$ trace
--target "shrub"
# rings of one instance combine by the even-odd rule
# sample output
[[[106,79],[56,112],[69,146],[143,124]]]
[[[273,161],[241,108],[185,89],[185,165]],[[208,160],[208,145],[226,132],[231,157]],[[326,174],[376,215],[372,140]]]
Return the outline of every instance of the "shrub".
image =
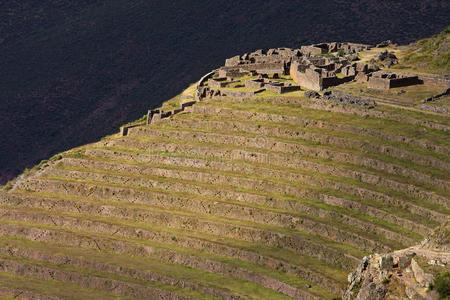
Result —
[[[6,192],[12,189],[12,184],[11,183],[7,183],[4,187],[4,189]]]
[[[437,275],[434,284],[434,288],[438,293],[440,297],[440,299],[447,299],[450,295],[450,272],[445,272],[447,273]]]

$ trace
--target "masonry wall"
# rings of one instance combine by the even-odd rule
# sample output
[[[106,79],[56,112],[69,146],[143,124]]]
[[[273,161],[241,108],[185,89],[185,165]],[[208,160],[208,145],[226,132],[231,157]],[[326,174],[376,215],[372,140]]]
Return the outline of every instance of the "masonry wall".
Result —
[[[399,78],[389,79],[387,78],[371,77],[368,82],[368,88],[387,90],[391,88],[394,88],[406,86],[419,84],[420,82],[417,76],[413,76],[411,77]]]
[[[346,82],[352,81],[355,77],[356,76],[349,76],[342,78],[334,77],[330,77],[322,78],[322,83],[323,89],[326,89],[330,87],[342,84]]]
[[[261,81],[252,80],[248,80],[246,81],[245,82],[245,87],[250,88],[262,88],[264,85],[265,84]]]
[[[382,78],[376,77],[371,77],[368,82],[368,88],[377,89],[388,90],[390,87],[389,79]]]
[[[321,75],[313,70],[309,69],[309,68],[304,71],[306,72],[300,72],[299,69],[299,63],[295,61],[291,63],[290,74],[294,81],[299,85],[306,88],[314,90],[322,90],[322,80]]]
[[[435,85],[450,87],[450,79],[440,76],[433,76],[423,75],[419,75],[418,79],[424,83],[424,84]]]
[[[413,76],[413,77],[400,78],[392,79],[390,81],[390,88],[402,87],[403,86],[415,85],[420,83],[418,78],[417,76]]]
[[[247,71],[256,71],[259,73],[284,73],[285,71],[284,63],[262,63],[258,64],[247,64],[239,65],[240,68]]]

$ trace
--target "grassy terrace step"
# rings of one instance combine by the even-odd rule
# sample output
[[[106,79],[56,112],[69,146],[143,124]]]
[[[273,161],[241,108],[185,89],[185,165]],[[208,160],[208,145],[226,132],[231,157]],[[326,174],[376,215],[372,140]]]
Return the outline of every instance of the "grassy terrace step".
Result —
[[[223,238],[236,239],[240,242],[259,243],[263,243],[272,247],[283,247],[302,255],[307,255],[317,257],[329,263],[338,265],[346,269],[350,268],[357,262],[357,258],[341,253],[344,251],[351,253],[355,251],[341,245],[331,243],[313,236],[298,232],[294,234],[285,230],[281,233],[278,229],[268,226],[262,226],[233,221],[232,223],[228,220],[221,220],[216,217],[212,218],[207,216],[192,215],[171,210],[167,211],[144,206],[136,209],[134,204],[124,204],[133,208],[125,208],[122,207],[113,209],[111,205],[106,206],[107,210],[102,206],[93,212],[109,217],[111,213],[115,216],[122,214],[126,214],[125,219],[134,218],[151,225],[154,227],[169,226],[170,230],[177,229],[186,230],[188,229],[195,233],[201,232],[208,235],[206,239],[214,241]],[[91,205],[86,205],[86,209],[90,214],[93,209]],[[73,209],[82,209],[74,205]],[[101,201],[95,198],[90,201]],[[167,214],[173,211],[173,216]],[[210,233],[217,235],[214,238]],[[362,254],[354,253],[361,256]],[[49,209],[53,209],[52,205]],[[77,198],[76,201],[81,200]]]
[[[236,146],[231,146],[227,147],[222,144],[210,144],[186,142],[175,142],[171,140],[163,139],[147,141],[124,139],[107,140],[104,144],[107,147],[117,147],[119,150],[130,147],[139,147],[134,149],[138,152],[147,149],[152,149],[153,151],[184,152],[188,155],[192,155],[196,156],[201,155],[208,157],[212,156],[214,157],[230,159],[243,159],[249,161],[274,165],[281,165],[284,167],[295,167],[302,164],[303,159],[299,159],[297,155],[270,151],[265,151],[265,149],[254,149],[250,148],[242,149]],[[383,163],[380,165],[371,165],[383,169],[389,168],[388,172],[395,173],[409,173],[408,169],[397,166],[391,166]],[[423,180],[432,181],[428,175],[420,174]],[[445,184],[441,181],[434,179],[434,182],[443,185]],[[364,163],[365,159],[360,162]]]
[[[361,257],[365,254],[353,248],[326,240],[316,236],[281,228],[277,228],[272,226],[248,223],[241,221],[232,221],[225,219],[221,219],[216,216],[203,215],[199,214],[190,214],[187,212],[179,212],[172,210],[160,210],[160,209],[141,205],[136,208],[135,204],[123,203],[126,207],[113,208],[116,206],[105,205],[95,210],[89,202],[82,206],[89,214],[93,212],[108,217],[112,214],[115,218],[118,215],[123,214],[125,219],[135,219],[153,226],[161,227],[168,226],[168,229],[174,229],[189,230],[193,232],[200,232],[208,235],[203,238],[214,241],[221,238],[234,239],[241,242],[254,243],[261,243],[273,247],[283,247],[299,254],[316,257],[332,264],[340,266],[346,269],[350,269],[357,263],[358,259],[348,254],[352,254]],[[95,195],[89,195],[90,201],[100,201],[98,197],[94,198]],[[78,206],[74,205],[72,209],[76,209],[82,211]],[[83,201],[77,197],[75,201]],[[138,200],[137,203],[146,203]],[[217,235],[213,238],[211,234]],[[173,211],[173,215],[169,214]]]
[[[263,244],[236,240],[236,234],[230,235],[235,239],[226,238],[227,234],[219,234],[220,230],[217,223],[203,223],[206,221],[194,216],[181,215],[175,212],[171,215],[166,211],[159,211],[138,205],[117,203],[98,199],[67,199],[57,195],[51,197],[27,193],[16,196],[10,196],[4,199],[3,205],[26,208],[40,208],[59,214],[66,212],[76,216],[80,215],[89,218],[99,218],[103,221],[108,220],[115,223],[119,222],[124,224],[145,227],[155,233],[154,239],[160,239],[165,236],[164,242],[184,245],[191,248],[206,249],[215,253],[238,258],[245,261],[266,266],[277,270],[281,269],[284,272],[298,276],[313,283],[326,288],[334,293],[339,294],[346,279],[346,271],[334,267],[326,262],[310,256],[301,255],[279,247],[270,247]],[[317,247],[305,240],[305,247],[311,247],[310,251],[316,251]],[[237,233],[234,227],[224,231]],[[208,233],[202,233],[198,230],[205,227]],[[256,242],[261,242],[256,233],[252,237],[256,238]],[[328,251],[328,257],[336,256]],[[165,221],[160,224],[154,220],[161,220]],[[182,224],[177,227],[176,222]],[[216,237],[211,233],[217,233]]]
[[[241,285],[244,282],[227,277],[183,267],[175,264],[163,264],[155,260],[119,255],[86,249],[72,248],[56,245],[43,244],[24,240],[10,239],[0,239],[0,253],[5,256],[9,256],[18,259],[32,259],[58,266],[60,268],[82,268],[84,274],[88,269],[90,273],[97,272],[116,275],[115,279],[122,280],[123,278],[149,282],[155,282],[200,293],[198,297],[202,294],[223,299],[239,299],[240,296],[250,297],[252,295],[251,290],[241,289],[240,291],[234,287]],[[238,295],[237,291],[243,293]]]
[[[355,126],[354,124],[339,123],[318,119],[311,119],[301,111],[297,112],[295,108],[283,109],[283,106],[272,106],[265,108],[264,105],[260,106],[249,106],[246,104],[235,103],[224,107],[220,102],[211,101],[209,102],[199,102],[189,110],[195,114],[201,114],[205,116],[230,117],[234,119],[245,120],[256,122],[268,122],[313,129],[323,129],[337,133],[351,134],[353,136],[364,140],[368,138],[380,140],[384,143],[392,146],[421,151],[417,148],[428,150],[427,152],[435,152],[448,155],[450,154],[450,147],[436,145],[427,141],[418,139],[414,136],[410,137],[399,135],[401,132],[383,132],[381,127],[369,128]],[[416,129],[422,134],[423,128]]]
[[[367,218],[360,220],[352,216],[358,216],[353,212],[340,209],[331,211],[318,206],[316,202],[324,197],[313,190],[306,190],[304,184],[300,185],[293,181],[289,182],[265,178],[256,177],[249,174],[244,177],[236,177],[236,173],[213,172],[207,169],[180,168],[179,165],[175,168],[166,165],[158,167],[142,166],[126,164],[110,163],[92,160],[65,159],[58,164],[58,168],[73,170],[88,171],[107,174],[132,176],[152,180],[160,180],[159,177],[184,179],[185,181],[172,183],[170,189],[174,191],[187,191],[186,185],[201,184],[200,189],[194,189],[194,193],[200,191],[201,195],[220,196],[226,198],[246,199],[246,202],[292,211],[306,212],[310,215],[328,217],[336,221],[342,222],[369,231],[374,231],[390,239],[407,241],[412,244],[415,242],[407,237],[410,232],[378,222],[379,227],[366,222]],[[283,199],[289,193],[294,196],[305,197],[316,197],[311,201],[297,199]],[[273,193],[281,189],[280,196],[274,195],[270,197],[263,193],[260,197],[251,190]],[[306,177],[296,176],[294,181],[302,181],[309,184],[312,180],[301,180]],[[215,186],[206,186],[202,183],[220,184],[221,188],[217,190]],[[292,184],[291,188],[283,189],[283,185],[279,185],[280,181],[283,184]],[[421,237],[415,236],[417,242]],[[243,188],[249,189],[244,193]],[[149,175],[154,177],[146,177]],[[191,178],[195,178],[194,182]]]
[[[221,144],[184,142],[165,139],[159,143],[152,143],[153,149],[147,144],[134,141],[126,142],[126,139],[116,139],[112,140],[106,140],[100,143],[94,145],[95,148],[108,149],[115,151],[122,151],[132,152],[136,154],[155,153],[167,155],[171,155],[171,153],[182,153],[184,157],[205,157],[208,159],[241,161],[270,165],[271,167],[294,168],[316,168],[319,172],[326,173],[332,172],[338,176],[348,177],[350,173],[352,177],[363,178],[370,179],[372,183],[375,177],[375,182],[383,182],[387,180],[390,183],[384,186],[389,186],[393,183],[396,188],[399,182],[407,185],[409,190],[413,186],[419,187],[438,194],[446,196],[447,192],[440,188],[436,187],[433,182],[418,180],[409,176],[405,170],[396,168],[389,168],[387,171],[380,166],[363,166],[357,165],[344,161],[341,162],[321,157],[295,155],[272,151],[268,151],[264,149],[246,148],[245,149],[235,146]],[[78,150],[69,155],[76,157],[82,154],[84,150]],[[88,147],[87,151],[91,151]]]
[[[139,169],[146,167],[166,168],[180,170],[195,170],[225,175],[244,176],[248,178],[254,178],[272,180],[288,184],[299,183],[320,187],[334,188],[341,191],[358,190],[358,194],[367,189],[373,192],[378,192],[398,198],[410,199],[420,205],[432,208],[436,206],[442,206],[450,209],[450,204],[448,198],[416,187],[384,179],[385,184],[380,186],[370,182],[354,179],[354,171],[346,174],[344,170],[339,169],[339,176],[329,174],[335,172],[327,165],[305,161],[296,168],[284,168],[240,161],[229,161],[187,157],[180,153],[135,153],[130,151],[98,149],[87,149],[83,157],[89,160],[89,164],[107,164],[111,167],[115,166],[114,170],[119,171],[122,165],[136,170],[132,172],[148,172]],[[78,166],[86,166],[81,162],[77,163],[75,159],[82,159],[80,156],[71,160]],[[362,173],[358,179],[364,177]]]
[[[435,210],[439,211],[443,208],[438,205],[442,203],[448,206],[448,201],[441,197],[436,197],[438,196],[432,198],[437,199],[438,199],[439,202],[436,207],[435,203],[430,203],[432,202],[425,201],[425,203],[421,203],[421,205],[425,204],[425,206],[429,205],[430,208],[438,208]],[[426,212],[433,218],[438,218],[438,220],[442,220],[442,215],[438,213],[437,214],[436,216],[432,216],[435,214],[431,212],[432,213]],[[347,187],[344,187],[342,184],[336,189],[348,192],[349,189],[347,184]],[[309,180],[309,182],[305,182],[305,177],[302,179],[304,183],[311,184],[311,181],[314,185],[315,180]],[[362,190],[360,189],[359,188],[358,194],[360,194]],[[388,202],[396,202],[391,199],[392,200],[388,200]],[[378,194],[376,198],[379,198]],[[416,211],[420,212],[420,209]],[[369,197],[371,196],[367,195],[365,195]],[[428,217],[428,215],[425,216]]]
[[[403,109],[399,107],[395,107],[387,105],[381,105],[376,109],[383,114],[385,114],[400,122],[404,121],[408,123],[415,124],[420,124],[421,126],[435,128],[446,132],[450,132],[450,122],[448,116],[444,115],[438,115],[431,112],[426,111],[422,110],[421,111],[415,110]],[[448,143],[449,142],[443,142]]]
[[[76,264],[88,265],[90,267],[96,266],[101,271],[113,273],[117,272],[124,276],[145,280],[155,281],[179,287],[187,288],[222,298],[231,298],[238,292],[242,295],[248,294],[248,290],[237,291],[235,286],[245,282],[226,277],[179,266],[175,264],[164,264],[157,261],[148,259],[140,260],[136,257],[124,259],[122,256],[115,256],[110,253],[104,254],[100,252],[87,255],[90,261],[69,258],[71,261],[76,260]],[[344,285],[332,279],[320,274],[320,279],[325,281],[318,281],[319,277],[315,278],[312,284],[320,287],[328,283],[328,289],[335,294],[341,294]],[[277,262],[277,269],[292,275],[300,276],[304,271],[284,262]],[[59,253],[68,254],[75,251],[69,249],[63,251],[59,249]],[[337,273],[333,270],[332,274],[337,274],[340,279],[346,274]],[[318,275],[312,274],[311,278]],[[52,248],[60,249],[52,245]],[[26,248],[31,248],[27,244]],[[60,257],[58,261],[63,260]],[[114,261],[113,265],[109,264]],[[292,266],[294,268],[291,273]],[[92,261],[93,257],[96,260]]]
[[[184,153],[170,152],[147,152],[130,149],[123,149],[87,148],[83,154],[76,157],[84,157],[88,159],[101,160],[107,162],[132,164],[142,166],[169,166],[190,169],[194,168],[198,169],[221,170],[223,174],[229,173],[234,174],[243,174],[252,177],[256,174],[265,174],[270,177],[279,179],[281,178],[291,181],[296,181],[306,175],[315,176],[318,182],[331,181],[345,183],[352,185],[359,188],[368,188],[374,191],[382,192],[395,197],[404,197],[404,195],[421,200],[425,200],[448,208],[449,204],[448,198],[422,189],[412,185],[398,182],[379,176],[353,170],[347,170],[343,165],[333,166],[317,161],[297,161],[295,170],[291,164],[289,167],[283,167],[239,160],[221,159],[213,157],[209,157],[205,159],[201,156],[188,156]],[[426,228],[418,228],[412,224],[416,224],[416,220],[411,223],[401,223],[406,227],[426,235],[430,231]]]
[[[358,116],[366,118],[381,119],[383,122],[387,120],[392,122],[401,123],[411,128],[411,125],[416,126],[421,126],[429,129],[447,132],[450,132],[450,123],[448,119],[445,115],[439,115],[424,111],[416,111],[398,106],[394,107],[381,103],[374,109],[365,109],[360,107],[348,105],[338,105],[324,101],[317,101],[306,99],[292,97],[274,98],[267,99],[261,98],[246,99],[238,98],[229,98],[225,97],[218,100],[235,103],[258,103],[285,104],[292,105],[303,108],[318,111],[322,111],[336,114],[339,116],[343,114],[346,115]]]
[[[7,237],[15,236],[15,237],[38,241],[44,241],[47,243],[54,243],[77,246],[83,248],[97,249],[101,251],[112,251],[118,253],[125,253],[129,255],[154,258],[164,262],[181,264],[182,265],[206,271],[234,277],[241,280],[248,280],[268,288],[279,291],[290,297],[297,297],[305,292],[277,279],[278,278],[299,284],[299,279],[293,276],[288,275],[267,270],[261,267],[217,256],[204,254],[194,250],[145,241],[138,241],[134,239],[127,239],[116,236],[112,239],[111,237],[96,233],[81,232],[67,229],[53,229],[55,226],[47,226],[35,224],[1,221],[2,223],[0,235]],[[271,296],[281,298],[282,294],[277,292]],[[300,289],[305,287],[300,284]],[[250,268],[255,271],[249,271]],[[318,292],[324,292],[319,289]]]
[[[45,280],[13,274],[9,271],[7,272],[0,272],[0,296],[11,297],[6,299],[40,299],[45,300],[68,299],[90,299],[94,300],[101,299],[132,299],[134,298],[120,296],[113,294],[85,288],[72,284],[49,280]]]
[[[7,286],[7,283],[2,283],[0,279],[0,298],[0,299],[4,300],[27,299],[51,300],[57,300],[62,299],[57,297],[40,294],[36,292],[24,290],[22,285],[22,288],[16,288]],[[0,273],[0,278],[4,280],[7,278],[2,278],[6,273]],[[16,278],[19,280],[23,278],[18,279],[18,277],[11,276],[7,279]]]
[[[406,202],[393,201],[386,199],[386,201],[381,200],[384,198],[380,198],[382,199],[373,199],[376,201],[371,201],[372,206],[373,205],[377,205],[377,203],[386,209],[386,205],[390,206],[395,205],[393,206],[397,205],[397,207],[402,208],[402,207],[415,213],[424,214],[427,210],[412,204],[410,204]],[[207,153],[207,151],[211,151],[211,149],[205,149],[204,151],[200,151],[197,153]],[[251,152],[252,156],[256,156],[255,152]],[[424,219],[425,224],[426,223],[430,222],[429,221]],[[213,153],[218,154],[216,153],[218,152],[214,151],[210,153]],[[185,148],[181,151],[186,151],[187,149]],[[395,212],[398,213],[402,211],[400,210]],[[323,200],[325,201],[325,197]],[[428,216],[428,212],[426,215]],[[364,201],[367,202],[367,200]],[[430,225],[432,225],[431,222]]]
[[[161,243],[169,241],[171,237],[163,234],[149,231],[140,227],[131,227],[126,225],[114,223],[113,221],[105,221],[85,216],[65,216],[67,215],[51,216],[41,212],[34,212],[13,210],[8,213],[4,214],[3,219],[6,220],[30,223],[37,223],[47,225],[52,225],[57,222],[59,228],[68,228],[79,231],[89,232],[94,230],[96,233],[107,234],[128,238],[141,239],[148,241],[155,241]],[[177,246],[201,250],[215,248],[211,243],[206,243],[202,240],[188,239],[181,237],[179,242],[176,236],[177,241],[170,242]],[[305,285],[307,282],[296,279],[298,286]],[[235,260],[240,258],[237,254],[237,257],[231,257]],[[274,269],[270,272],[280,272]],[[218,253],[218,255],[223,255],[227,253]],[[277,262],[278,265],[284,265],[280,262]],[[228,251],[230,254],[234,251]],[[249,266],[252,263],[248,262]],[[221,248],[227,248],[226,246]],[[222,249],[222,252],[226,251]]]
[[[58,266],[30,259],[10,257],[2,255],[0,255],[0,271],[9,273],[15,275],[24,276],[42,280],[60,282],[78,285],[85,288],[118,294],[119,295],[132,298],[138,298],[142,299],[146,298],[177,299],[208,299],[207,297],[199,298],[200,294],[186,290],[173,288],[177,292],[161,289],[162,284],[152,285],[152,283],[144,282],[137,284],[132,280],[128,281],[114,279],[109,277],[104,273],[99,274],[95,271],[85,272],[87,271],[71,268],[58,268]],[[211,296],[209,299],[213,299]]]
[[[390,166],[394,166],[410,171],[410,176],[430,178],[443,182],[445,189],[447,169],[450,168],[446,163],[437,160],[424,158],[423,156],[413,158],[419,162],[411,162],[412,157],[399,158],[383,155],[383,154],[356,147],[351,148],[346,142],[342,143],[331,137],[322,135],[321,139],[317,141],[311,141],[303,139],[288,139],[276,137],[272,137],[262,134],[253,134],[239,127],[233,121],[230,126],[220,126],[215,128],[206,121],[203,129],[188,128],[173,128],[169,127],[170,121],[159,127],[150,126],[148,127],[140,127],[143,133],[145,129],[145,136],[130,135],[129,139],[143,141],[157,139],[182,140],[192,142],[217,143],[235,145],[241,145],[241,147],[251,147],[296,154],[306,156],[321,157],[341,161],[349,161],[355,164],[362,164],[377,165],[384,164]],[[386,151],[397,152],[393,150],[386,149]],[[434,166],[425,165],[428,162]],[[440,163],[442,167],[436,168]],[[238,129],[235,133],[233,128]],[[204,129],[204,128],[213,127],[210,129]],[[404,156],[404,152],[400,155]]]
[[[393,142],[371,136],[364,136],[356,133],[356,128],[350,132],[339,130],[342,126],[327,124],[310,120],[309,122],[297,117],[274,116],[269,114],[263,114],[263,116],[255,117],[256,112],[239,111],[205,107],[194,108],[194,112],[200,111],[196,113],[183,114],[153,126],[145,126],[137,127],[130,131],[130,135],[145,135],[145,129],[154,129],[164,126],[169,126],[173,128],[189,128],[217,132],[242,132],[286,139],[302,139],[317,143],[326,144],[333,146],[357,149],[361,149],[367,152],[379,153],[401,159],[408,159],[416,161],[420,164],[433,167],[450,169],[447,165],[450,161],[448,153],[442,153],[412,146],[403,142]],[[285,119],[295,124],[286,123]],[[440,161],[445,166],[439,166]],[[435,148],[443,151],[442,147]]]
[[[248,136],[235,134],[223,133],[204,132],[191,130],[176,130],[160,129],[152,132],[154,135],[151,137],[138,137],[132,136],[125,138],[118,138],[105,141],[105,146],[111,146],[120,143],[126,142],[127,145],[142,149],[153,149],[158,150],[158,144],[161,149],[167,144],[173,142],[187,144],[187,143],[211,145],[241,149],[254,149],[315,158],[328,159],[338,162],[348,163],[365,167],[372,168],[393,174],[401,175],[414,178],[419,181],[435,185],[445,190],[449,190],[450,186],[446,172],[435,168],[417,165],[409,161],[401,160],[375,154],[367,154],[361,151],[353,150],[346,148],[338,149],[331,147],[295,140],[297,141],[275,139],[262,136]]]
[[[401,246],[380,237],[372,236],[363,230],[360,231],[342,224],[328,224],[332,221],[313,217],[303,213],[288,213],[265,206],[254,205],[249,203],[213,195],[204,195],[200,192],[194,192],[205,188],[201,185],[193,186],[194,193],[190,191],[189,182],[184,182],[184,193],[182,184],[178,190],[170,180],[155,181],[150,178],[140,178],[87,172],[60,170],[54,170],[55,177],[47,177],[51,180],[60,180],[85,183],[94,185],[98,188],[112,186],[118,187],[121,192],[130,193],[136,197],[138,193],[145,197],[150,205],[169,208],[189,210],[193,212],[212,214],[233,219],[239,219],[264,224],[285,227],[320,235],[327,238],[332,238],[337,241],[360,247],[365,250],[388,249],[397,246]],[[241,199],[247,199],[246,195],[242,195]],[[378,243],[377,239],[384,242]]]
[[[147,205],[169,209],[173,209],[189,211],[194,213],[218,216],[232,220],[234,222],[241,220],[246,221],[258,226],[270,225],[276,231],[280,231],[290,230],[295,234],[304,232],[330,239],[350,245],[354,244],[363,249],[376,248],[389,248],[387,246],[365,237],[366,235],[354,232],[347,232],[343,229],[344,225],[334,228],[326,224],[316,220],[316,218],[285,214],[273,209],[262,209],[257,207],[215,198],[198,196],[192,197],[189,194],[168,192],[163,190],[116,184],[109,184],[105,182],[95,181],[71,180],[68,182],[63,182],[69,179],[56,179],[43,180],[34,180],[29,184],[30,190],[43,191],[53,191],[57,192],[58,189],[76,190],[78,194],[82,194],[86,196],[93,195],[97,195],[97,197],[104,197],[108,193],[108,198],[118,200],[118,198],[129,199],[132,201],[140,200]],[[95,189],[88,188],[96,185]],[[359,244],[355,243],[359,240]]]
[[[255,98],[240,99],[236,98],[224,98],[206,102],[209,105],[227,108],[232,108],[245,107],[246,110],[300,116],[315,120],[320,120],[338,124],[350,124],[363,128],[372,129],[386,133],[398,132],[407,137],[431,142],[432,144],[450,147],[450,142],[440,140],[441,136],[450,132],[450,121],[445,117],[440,117],[433,114],[419,113],[398,108],[394,111],[389,106],[379,105],[376,109],[368,110],[363,110],[348,106],[343,108],[338,105],[331,104],[325,107],[323,104],[318,104],[313,100],[284,97],[282,98],[261,99]]]

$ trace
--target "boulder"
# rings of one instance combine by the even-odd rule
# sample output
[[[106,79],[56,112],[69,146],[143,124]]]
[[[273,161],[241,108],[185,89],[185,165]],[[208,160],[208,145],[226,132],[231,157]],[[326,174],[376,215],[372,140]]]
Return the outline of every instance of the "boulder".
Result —
[[[348,60],[351,61],[355,61],[359,60],[359,58],[357,54],[355,53],[356,54],[352,54],[348,56]]]
[[[407,268],[411,263],[411,257],[407,256],[400,256],[398,259],[398,267],[401,269]]]
[[[387,41],[383,41],[376,45],[376,48],[381,48],[389,46],[393,44],[391,40],[385,40]]]
[[[323,99],[332,102],[340,104],[349,105],[355,105],[370,109],[375,107],[376,106],[376,102],[374,100],[361,98],[361,97],[353,95],[340,93],[336,92],[328,91],[324,93]],[[391,259],[392,261],[392,256]]]
[[[381,52],[378,57],[378,61],[384,61],[388,56],[388,51],[386,50],[382,52]]]
[[[226,66],[235,66],[239,64],[240,62],[240,56],[238,55],[231,58],[227,59],[226,58],[225,65]]]
[[[423,270],[414,259],[411,259],[411,268],[413,272],[415,278],[418,283],[423,287],[428,287],[430,283],[434,282],[433,281],[433,276],[430,274],[425,273]]]
[[[380,269],[382,270],[391,271],[394,263],[393,262],[393,257],[389,254],[382,256],[380,260]]]
[[[315,91],[309,90],[304,92],[304,96],[308,98],[320,98],[320,94]]]
[[[362,72],[360,72],[356,75],[355,80],[358,82],[368,82],[369,78],[369,75],[366,74]]]
[[[364,63],[357,63],[355,64],[356,68],[357,73],[358,72],[362,72],[367,73],[368,71],[368,65]]]

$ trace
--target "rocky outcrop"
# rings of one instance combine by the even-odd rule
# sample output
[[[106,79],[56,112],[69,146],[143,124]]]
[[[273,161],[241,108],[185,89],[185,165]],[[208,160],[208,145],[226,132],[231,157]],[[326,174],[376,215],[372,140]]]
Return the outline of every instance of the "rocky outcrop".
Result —
[[[367,108],[373,108],[376,106],[376,102],[374,100],[370,100],[364,99],[360,97],[348,94],[346,94],[335,92],[329,91],[324,93],[323,99],[329,101],[341,104],[352,105],[358,105]]]
[[[423,248],[435,251],[441,251],[450,252],[450,221],[447,221],[447,222],[435,230],[423,241],[421,245]]]
[[[450,267],[449,238],[449,222],[436,229],[420,246],[416,246],[382,255],[378,254],[371,255],[363,258],[357,269],[348,276],[349,285],[343,295],[344,300],[356,299],[361,300],[402,299],[427,299],[434,300],[441,299],[437,291],[433,291],[433,284],[438,274],[442,274],[449,271]]]

